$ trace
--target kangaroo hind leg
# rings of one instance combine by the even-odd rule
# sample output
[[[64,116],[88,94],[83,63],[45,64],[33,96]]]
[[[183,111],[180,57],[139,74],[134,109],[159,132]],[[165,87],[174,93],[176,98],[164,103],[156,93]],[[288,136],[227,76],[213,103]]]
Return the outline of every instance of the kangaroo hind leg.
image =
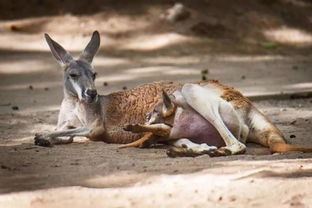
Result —
[[[196,111],[200,114],[215,127],[223,139],[227,147],[220,148],[231,153],[229,154],[235,154],[244,153],[247,147],[237,139],[227,127],[224,123],[220,114],[220,109],[221,105],[229,108],[233,108],[231,104],[222,99],[218,93],[218,91],[214,89],[210,89],[206,87],[202,87],[196,84],[185,84],[182,89],[182,93],[188,104]],[[238,124],[239,132],[241,132],[241,126],[242,125]],[[234,108],[232,112],[235,112]],[[236,119],[238,120],[236,115]]]

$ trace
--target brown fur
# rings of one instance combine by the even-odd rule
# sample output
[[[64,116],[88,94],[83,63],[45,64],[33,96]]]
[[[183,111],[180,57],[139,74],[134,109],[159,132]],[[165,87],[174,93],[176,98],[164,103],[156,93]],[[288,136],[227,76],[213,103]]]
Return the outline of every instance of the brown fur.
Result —
[[[114,143],[129,143],[134,141],[140,138],[143,134],[135,134],[123,130],[123,127],[128,124],[135,123],[144,123],[146,114],[161,100],[161,94],[164,89],[167,93],[171,93],[178,89],[182,88],[182,84],[178,83],[170,82],[154,82],[156,83],[145,84],[130,90],[117,92],[111,94],[107,96],[108,103],[106,105],[106,112],[104,112],[106,133],[104,140],[105,142]]]
[[[227,86],[221,83],[217,80],[209,80],[209,82],[215,85],[223,90],[223,95],[222,93],[221,98],[232,104],[236,109],[243,108],[247,109],[251,107],[251,102],[248,98],[244,97],[241,93],[232,87]],[[204,82],[203,84],[205,84]]]
[[[140,147],[144,147],[144,143],[147,141],[153,140],[152,137],[154,137],[154,134],[150,132],[146,133],[145,132],[144,136],[137,140],[133,142],[123,145],[119,146],[119,148],[137,147],[142,148]]]
[[[211,84],[216,85],[217,89],[221,89],[221,98],[232,104],[236,109],[240,109],[240,112],[244,114],[246,117],[248,112],[249,121],[247,118],[246,122],[250,124],[249,125],[250,131],[248,136],[248,140],[262,145],[268,147],[272,153],[279,152],[297,151],[308,152],[312,152],[312,148],[308,148],[291,145],[286,143],[284,136],[280,130],[259,111],[254,107],[252,105],[251,101],[246,98],[238,91],[233,88],[226,86],[215,80],[210,80],[203,82],[199,82],[196,84],[204,85]],[[158,118],[160,123],[168,124],[172,126],[175,113],[176,107],[173,107],[174,111],[170,112],[170,116],[167,117],[162,114],[162,118]],[[137,147],[142,146],[143,143],[151,139],[151,142],[156,141],[152,139],[152,134],[147,137],[145,136],[137,141],[132,143],[127,146]],[[160,103],[154,107],[154,110],[161,112],[163,104]],[[149,132],[145,130],[144,132]],[[136,131],[141,132],[143,131]]]

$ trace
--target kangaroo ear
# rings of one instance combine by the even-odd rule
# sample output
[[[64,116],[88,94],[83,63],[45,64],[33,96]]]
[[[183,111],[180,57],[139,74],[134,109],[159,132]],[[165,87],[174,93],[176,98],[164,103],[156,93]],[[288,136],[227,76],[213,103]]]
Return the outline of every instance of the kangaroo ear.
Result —
[[[176,106],[172,101],[172,100],[168,94],[164,91],[162,93],[163,104],[162,113],[164,117],[167,117],[173,114],[176,108]]]
[[[99,48],[100,44],[100,36],[98,31],[94,31],[92,35],[92,37],[88,44],[84,50],[81,54],[79,58],[81,60],[83,60],[91,64],[93,59],[93,58],[97,52]]]
[[[53,55],[61,66],[64,67],[69,64],[70,61],[73,60],[72,56],[59,44],[51,38],[48,34],[44,34],[45,39],[48,44]]]

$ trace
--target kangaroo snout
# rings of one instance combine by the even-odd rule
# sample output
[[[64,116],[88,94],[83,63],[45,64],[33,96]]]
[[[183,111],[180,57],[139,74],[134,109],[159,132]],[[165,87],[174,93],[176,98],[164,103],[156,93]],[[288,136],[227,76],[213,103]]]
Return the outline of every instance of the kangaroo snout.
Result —
[[[97,90],[95,89],[87,89],[86,91],[86,95],[91,98],[94,99],[97,95]]]

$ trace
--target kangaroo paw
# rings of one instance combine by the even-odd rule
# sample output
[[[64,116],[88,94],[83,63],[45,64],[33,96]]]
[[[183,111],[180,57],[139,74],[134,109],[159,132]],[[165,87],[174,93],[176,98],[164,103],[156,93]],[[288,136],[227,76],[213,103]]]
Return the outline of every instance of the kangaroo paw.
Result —
[[[212,157],[227,156],[232,155],[241,154],[245,153],[246,150],[245,146],[239,146],[239,148],[236,146],[230,146],[228,147],[222,147],[216,150],[209,153],[208,154]]]
[[[39,146],[48,147],[52,147],[53,145],[53,143],[52,138],[47,136],[48,135],[42,134],[37,134],[39,133],[35,134],[34,140],[34,144]]]
[[[209,156],[214,157],[226,156],[231,155],[231,151],[225,148],[222,147],[218,149],[210,152],[209,154],[208,152]]]
[[[125,131],[130,131],[135,133],[139,133],[146,132],[146,129],[144,128],[145,127],[139,124],[128,124],[130,125],[126,125],[124,128]]]
[[[196,157],[202,155],[208,154],[208,156],[211,151],[216,151],[213,149],[209,150],[195,151],[192,149],[183,148],[179,147],[172,147],[168,149],[166,153],[167,155],[168,156],[173,158],[178,157]]]

